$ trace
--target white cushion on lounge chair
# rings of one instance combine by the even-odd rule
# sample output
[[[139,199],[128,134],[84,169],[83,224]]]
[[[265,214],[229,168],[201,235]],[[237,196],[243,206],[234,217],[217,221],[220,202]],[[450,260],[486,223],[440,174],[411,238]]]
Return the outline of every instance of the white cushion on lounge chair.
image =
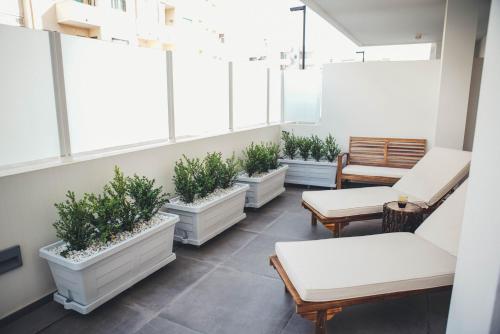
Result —
[[[276,253],[290,280],[302,299],[306,301],[328,301],[437,287],[453,284],[458,243],[460,235],[466,194],[467,183],[465,182],[433,213],[428,217],[415,234],[409,233],[391,233],[376,235],[308,241],[276,243]]]
[[[410,170],[404,168],[382,167],[376,166],[354,165],[347,165],[342,169],[342,173],[345,174],[355,175],[370,176],[388,177],[395,178],[400,178],[404,176]]]
[[[466,180],[434,213],[429,216],[415,232],[416,235],[429,241],[439,247],[445,250],[451,254],[457,256],[462,225],[456,222],[462,222],[463,218],[466,195],[468,181]]]
[[[469,170],[471,157],[471,152],[457,150],[438,147],[434,147],[402,178],[392,187],[397,190],[403,193],[410,194],[426,202],[429,206],[434,204],[438,201],[455,185],[466,176]]]
[[[400,193],[391,187],[383,186],[378,187],[356,188],[338,190],[308,191],[303,192],[302,199],[325,217],[341,217],[381,212],[384,203],[397,200]],[[418,199],[411,197],[410,201],[422,204]]]
[[[276,244],[276,253],[291,282],[303,300],[316,302],[338,300],[396,292],[429,288],[449,285],[453,283],[456,258],[447,252],[425,240],[412,234],[403,232],[377,235],[308,241],[296,242],[281,242]]]

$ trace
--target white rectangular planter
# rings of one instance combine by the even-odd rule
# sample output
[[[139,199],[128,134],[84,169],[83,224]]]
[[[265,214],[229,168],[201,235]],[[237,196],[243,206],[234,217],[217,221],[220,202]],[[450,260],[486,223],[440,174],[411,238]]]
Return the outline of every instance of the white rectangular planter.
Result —
[[[160,223],[130,238],[112,246],[80,262],[74,262],[54,253],[50,250],[63,244],[63,240],[40,249],[39,254],[42,258],[47,259],[58,291],[54,295],[54,300],[64,305],[65,309],[72,309],[82,314],[87,314],[115,296],[177,258],[172,251],[173,244],[174,228],[179,217],[175,215],[159,212],[159,214],[169,218]]]
[[[247,215],[243,212],[245,201],[245,194],[249,187],[248,185],[238,183],[236,187],[222,197],[206,202],[199,206],[189,206],[172,203],[167,203],[165,206],[169,212],[179,215],[180,220],[175,229],[175,240],[185,243],[199,246],[233,225],[244,219]]]
[[[281,194],[285,191],[284,185],[286,173],[288,169],[288,165],[283,165],[260,177],[252,177],[242,176],[238,177],[238,182],[244,183],[249,185],[249,190],[246,192],[245,207],[259,208]]]
[[[336,186],[336,179],[337,163],[335,162],[308,160],[306,161],[298,159],[279,159],[279,162],[289,166],[285,179],[285,183],[305,185],[327,187],[332,188]]]

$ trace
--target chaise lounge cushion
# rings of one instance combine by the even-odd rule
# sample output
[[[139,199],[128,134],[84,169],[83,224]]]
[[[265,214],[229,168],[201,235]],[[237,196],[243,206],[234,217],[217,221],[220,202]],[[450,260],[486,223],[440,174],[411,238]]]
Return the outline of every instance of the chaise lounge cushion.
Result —
[[[296,242],[281,242],[276,244],[276,253],[282,265],[302,300],[314,302],[338,300],[396,292],[451,285],[454,277],[456,258],[442,249],[411,233],[391,233],[378,235]]]
[[[365,176],[376,176],[381,177],[400,178],[404,176],[410,170],[404,168],[382,167],[376,166],[354,165],[348,165],[342,169],[342,174],[354,175]]]
[[[425,239],[455,256],[457,256],[462,224],[456,222],[462,222],[463,220],[465,201],[468,181],[466,180],[434,213],[427,218],[415,232],[418,236]]]
[[[471,152],[457,150],[438,147],[434,147],[402,178],[392,188],[402,193],[410,194],[420,199],[430,206],[434,204],[438,201],[455,185],[466,176],[469,170],[471,157]]]
[[[322,215],[329,218],[351,216],[376,213],[381,212],[384,203],[397,200],[400,193],[391,187],[382,186],[377,187],[357,188],[337,190],[311,191],[307,191],[303,192],[302,199]],[[410,201],[422,204],[417,198],[409,197]]]

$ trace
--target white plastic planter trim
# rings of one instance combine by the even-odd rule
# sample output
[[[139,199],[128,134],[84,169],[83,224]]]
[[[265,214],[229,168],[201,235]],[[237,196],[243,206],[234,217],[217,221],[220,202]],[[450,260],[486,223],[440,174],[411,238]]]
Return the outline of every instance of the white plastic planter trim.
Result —
[[[289,166],[285,180],[285,183],[306,185],[328,187],[332,188],[336,186],[336,176],[337,162],[320,161],[310,160],[305,161],[298,159],[279,159],[279,162]]]
[[[233,225],[244,219],[247,215],[243,212],[245,201],[245,194],[249,187],[245,184],[237,183],[235,188],[222,196],[210,201],[208,201],[198,206],[189,206],[172,203],[167,203],[165,206],[169,212],[179,215],[180,220],[175,229],[175,240],[188,244],[199,246]]]
[[[54,300],[64,305],[65,309],[72,309],[82,314],[88,313],[136,283],[174,260],[176,256],[172,251],[173,244],[174,228],[179,219],[176,215],[161,212],[157,213],[170,218],[130,238],[97,253],[79,262],[74,262],[53,253],[52,249],[61,245],[63,240],[39,249],[39,255],[48,261],[52,274],[58,290],[54,295]]]
[[[258,177],[254,177],[242,176],[238,177],[238,181],[248,184],[250,187],[246,194],[245,207],[259,208],[281,194],[285,191],[284,185],[286,173],[288,169],[288,165],[283,165],[274,170],[273,170],[262,176]]]

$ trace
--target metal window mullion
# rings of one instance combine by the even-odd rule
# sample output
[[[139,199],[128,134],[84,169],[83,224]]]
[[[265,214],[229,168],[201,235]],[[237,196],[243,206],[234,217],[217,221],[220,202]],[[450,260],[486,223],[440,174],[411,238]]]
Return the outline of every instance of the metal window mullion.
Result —
[[[284,74],[284,70],[281,70],[280,76],[281,90],[280,94],[281,104],[281,108],[280,123],[284,123],[285,119],[285,93]]]
[[[267,68],[267,91],[266,110],[266,124],[269,125],[270,123],[270,74],[270,68]]]
[[[176,138],[175,133],[175,120],[174,95],[173,72],[173,56],[172,51],[166,51],[166,60],[167,82],[167,92],[168,104],[167,102],[168,110],[168,120],[169,140],[174,142]]]
[[[233,62],[229,62],[228,65],[229,81],[228,79],[229,89],[229,97],[228,101],[229,105],[229,131],[233,131],[234,130],[234,126],[233,121],[234,123],[233,104]]]
[[[53,81],[55,100],[56,113],[58,130],[60,153],[60,157],[67,157],[71,156],[71,147],[67,108],[67,104],[65,86],[63,60],[62,54],[61,35],[59,32],[49,32],[49,40],[51,59]]]

